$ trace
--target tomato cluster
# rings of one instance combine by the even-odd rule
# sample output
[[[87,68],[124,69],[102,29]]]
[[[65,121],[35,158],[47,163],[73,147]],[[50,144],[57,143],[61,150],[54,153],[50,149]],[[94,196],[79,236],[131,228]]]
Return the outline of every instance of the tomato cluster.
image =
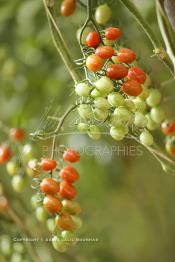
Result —
[[[80,228],[82,223],[80,218],[77,216],[81,211],[79,203],[74,200],[76,198],[77,192],[74,184],[79,178],[79,174],[75,168],[69,164],[66,163],[77,163],[80,159],[80,154],[73,149],[68,148],[64,152],[62,158],[62,163],[59,163],[52,159],[48,159],[44,158],[39,162],[38,167],[46,173],[45,177],[41,181],[39,186],[40,190],[40,202],[37,201],[38,196],[34,195],[31,200],[32,205],[36,210],[36,215],[39,221],[45,222],[46,221],[48,228],[53,234],[52,242],[55,249],[61,252],[64,252],[68,246],[74,245],[76,242],[75,231]],[[62,165],[62,168],[59,166]]]
[[[162,123],[161,127],[162,131],[166,136],[166,146],[165,146],[167,153],[171,156],[175,156],[175,121],[173,120],[166,120]]]
[[[85,121],[81,122],[77,126],[79,131],[88,133],[89,137],[93,139],[99,139],[100,137],[99,121],[103,122],[110,127],[110,135],[116,140],[121,140],[128,134],[137,135],[140,142],[147,146],[151,146],[153,143],[153,138],[150,132],[159,126],[165,118],[165,114],[163,109],[160,104],[162,97],[160,91],[156,88],[149,88],[150,83],[150,79],[143,69],[138,66],[136,59],[136,53],[131,49],[120,46],[120,40],[122,33],[119,28],[109,27],[100,32],[92,31],[87,33],[86,40],[83,45],[84,55],[86,58],[86,70],[89,71],[88,78],[80,83],[76,84],[75,89],[76,94],[82,98],[82,102],[78,107],[79,117]]]

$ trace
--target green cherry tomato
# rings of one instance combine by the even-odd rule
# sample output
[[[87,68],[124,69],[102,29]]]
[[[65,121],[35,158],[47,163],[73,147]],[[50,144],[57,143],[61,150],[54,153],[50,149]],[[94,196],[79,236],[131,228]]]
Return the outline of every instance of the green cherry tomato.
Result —
[[[102,97],[99,97],[94,100],[94,104],[95,108],[97,108],[103,110],[107,110],[109,108],[109,104],[107,100],[106,99]]]
[[[34,154],[35,154],[33,146],[30,144],[26,144],[23,146],[22,153],[25,160],[29,160],[34,158]]]
[[[153,121],[159,124],[160,123],[164,120],[165,116],[165,112],[161,106],[156,106],[158,107],[153,107],[151,110],[150,114]]]
[[[95,89],[92,90],[90,95],[94,98],[101,97],[103,96],[102,93],[95,88]]]
[[[99,121],[103,121],[106,120],[109,114],[109,113],[108,109],[104,110],[103,110],[96,108],[94,109],[93,110],[94,118]]]
[[[146,127],[148,121],[146,117],[143,113],[139,112],[137,112],[135,113],[134,124],[138,127]]]
[[[125,100],[125,104],[126,108],[130,111],[135,111],[135,105],[133,101],[131,100],[133,99],[128,98],[126,99]]]
[[[102,96],[104,93],[104,95],[109,93],[113,91],[114,87],[114,85],[111,79],[105,76],[102,77],[94,83],[94,85],[98,91],[102,93]]]
[[[141,94],[140,93],[139,97],[144,100],[149,96],[149,89],[144,85],[146,84],[142,85],[143,90]]]
[[[64,230],[63,232],[62,230],[61,236],[66,245],[71,246],[75,245],[77,241],[76,242],[76,237],[75,233],[74,233],[70,231]]]
[[[146,108],[146,104],[144,100],[139,97],[136,98],[132,100],[134,102],[135,106],[135,110],[143,113],[144,111],[145,113]]]
[[[68,200],[64,199],[62,202],[63,207],[63,211],[69,212],[68,213],[73,215],[78,214],[81,212],[81,208],[78,202],[72,200]]]
[[[66,242],[63,241],[61,237],[55,236],[53,236],[52,240],[52,244],[55,249],[60,252],[63,253],[66,251]]]
[[[154,142],[153,137],[150,132],[146,131],[143,131],[140,135],[140,141],[143,145],[147,146],[151,146],[153,143]]]
[[[86,104],[81,104],[78,108],[78,112],[80,116],[84,119],[88,119],[92,118],[92,111],[90,106]]]
[[[37,221],[44,222],[46,221],[48,217],[48,213],[47,212],[44,208],[45,207],[40,206],[36,208],[35,213],[37,219],[39,220]]]
[[[15,162],[9,161],[6,165],[6,169],[8,174],[12,176],[14,176],[18,174],[18,166]]]
[[[103,25],[107,23],[111,17],[112,13],[111,9],[107,4],[103,4],[103,5],[98,6],[95,12],[95,19],[98,24]]]
[[[123,107],[119,107],[115,109],[114,114],[115,115],[117,116],[119,121],[125,122],[129,122],[131,120],[132,116],[132,114],[127,108]]]
[[[74,216],[71,216],[76,228],[75,230],[77,230],[81,228],[83,223],[81,219],[77,216],[73,215]]]
[[[115,92],[113,92],[109,94],[108,97],[108,101],[111,106],[116,107],[123,106],[125,103],[124,97],[119,93]]]
[[[127,131],[122,128],[116,127],[111,127],[110,132],[111,137],[115,140],[119,141],[124,139],[125,135],[125,132],[122,131]]]
[[[146,102],[150,107],[154,107],[158,105],[160,102],[162,96],[161,95],[160,91],[157,89],[152,89],[154,88],[150,89],[149,90],[149,95],[146,100]]]
[[[75,86],[75,91],[77,95],[84,97],[86,97],[90,94],[91,88],[88,84],[84,83],[80,83]]]
[[[13,177],[12,180],[12,186],[14,190],[14,191],[19,192],[23,191],[25,189],[26,185],[26,180],[23,176],[19,175],[17,175]]]
[[[158,124],[153,121],[150,115],[151,114],[147,114],[145,115],[147,119],[147,126],[146,124],[147,129],[152,131],[156,129],[158,125]]]
[[[100,131],[98,127],[94,125],[90,125],[88,132],[88,136],[92,139],[95,140],[99,140],[101,136],[101,135]]]
[[[2,253],[2,254],[6,255],[10,255],[12,252],[12,245],[10,237],[7,235],[1,235],[0,240],[0,249]]]
[[[77,125],[77,129],[81,132],[87,132],[89,127],[88,124],[84,123],[80,123]]]
[[[54,232],[55,228],[55,219],[54,218],[50,218],[48,220],[47,218],[46,224],[48,229],[52,234]]]
[[[37,194],[36,194],[32,196],[30,200],[31,205],[33,209],[36,209],[40,204],[39,200],[38,202],[38,198]]]

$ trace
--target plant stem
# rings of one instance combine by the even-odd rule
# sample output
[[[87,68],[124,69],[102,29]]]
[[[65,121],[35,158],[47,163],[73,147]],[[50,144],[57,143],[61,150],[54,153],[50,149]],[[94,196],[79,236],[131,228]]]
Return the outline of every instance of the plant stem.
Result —
[[[153,51],[156,56],[164,63],[169,70],[173,77],[174,77],[174,68],[172,63],[167,55],[158,38],[157,38],[149,25],[142,16],[134,4],[129,0],[120,0],[128,9],[133,15],[136,20],[140,25],[147,35],[152,44],[154,49]]]

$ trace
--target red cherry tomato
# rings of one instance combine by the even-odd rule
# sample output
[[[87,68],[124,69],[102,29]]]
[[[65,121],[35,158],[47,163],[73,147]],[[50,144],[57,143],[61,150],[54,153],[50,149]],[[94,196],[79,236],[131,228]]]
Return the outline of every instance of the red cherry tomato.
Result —
[[[70,214],[69,214],[65,212],[64,213],[57,216],[56,215],[55,223],[58,228],[64,230],[72,231],[75,230],[76,227]]]
[[[8,201],[6,197],[4,196],[0,196],[0,211],[3,211],[7,209],[8,207]]]
[[[80,156],[79,152],[78,152],[73,149],[68,149],[64,152],[63,156],[63,159],[66,161],[74,163],[74,162],[78,162],[80,160]]]
[[[70,166],[65,166],[64,169],[63,167],[59,173],[59,175],[62,179],[67,181],[68,182],[72,183],[78,180],[79,179],[79,175],[76,169]]]
[[[11,152],[9,148],[4,146],[1,146],[0,149],[0,164],[7,162],[10,158],[11,156]]]
[[[108,66],[106,74],[109,78],[113,79],[118,80],[122,79],[127,76],[128,72],[128,68],[125,66],[121,64],[112,64]]]
[[[114,49],[110,46],[100,46],[96,49],[95,54],[97,55],[103,59],[107,59],[111,58],[114,54],[115,53]]]
[[[173,121],[172,121],[167,120],[163,122],[161,126],[161,128],[164,134],[166,135],[170,135],[174,134],[175,130],[175,122]]]
[[[142,84],[146,81],[146,75],[144,71],[145,70],[140,69],[142,68],[136,67],[131,67],[128,72],[128,77],[130,80],[134,80]]]
[[[13,140],[22,140],[25,136],[25,131],[23,129],[19,128],[12,128],[10,131],[10,135]]]
[[[61,15],[63,16],[67,16],[65,17],[72,15],[74,12],[76,8],[76,0],[64,0],[61,5],[60,12],[61,10]]]
[[[62,208],[62,204],[60,200],[58,198],[51,195],[46,195],[48,196],[44,197],[43,203],[45,210],[46,208],[48,212],[53,214],[54,213],[58,213],[60,212]]]
[[[118,28],[110,27],[106,29],[105,32],[105,38],[109,40],[118,40],[121,36],[121,30]]]
[[[121,88],[121,89],[126,95],[131,96],[137,96],[141,94],[143,90],[143,89],[140,83],[134,80],[127,80],[123,85]]]
[[[172,137],[166,141],[166,147],[165,145],[167,153],[171,156],[175,156],[175,137]]]
[[[60,194],[62,197],[67,199],[71,199],[75,198],[75,197],[77,193],[75,187],[74,187],[69,183],[66,181],[64,181],[60,183]]]
[[[88,56],[86,60],[86,65],[89,70],[93,72],[96,72],[101,70],[104,64],[104,60],[102,58],[95,54],[91,54],[93,55]]]
[[[59,183],[54,180],[55,179],[49,178],[44,178],[40,184],[40,189],[43,193],[48,194],[55,194],[59,192]]]
[[[120,48],[117,55],[118,61],[121,63],[131,63],[136,59],[136,55],[133,50],[126,48]]]
[[[50,171],[54,169],[55,167],[56,169],[57,163],[55,160],[49,159],[42,159],[40,163],[41,168],[46,171]]]
[[[101,40],[100,36],[97,32],[93,31],[95,32],[91,32],[87,35],[86,40],[86,45],[89,47],[94,47],[94,48],[98,46]]]

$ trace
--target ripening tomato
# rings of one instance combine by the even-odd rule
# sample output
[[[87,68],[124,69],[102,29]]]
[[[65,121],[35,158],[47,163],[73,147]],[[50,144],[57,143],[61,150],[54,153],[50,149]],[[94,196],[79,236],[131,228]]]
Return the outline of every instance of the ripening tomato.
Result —
[[[167,120],[163,122],[161,126],[161,128],[164,134],[167,135],[171,135],[175,133],[175,122],[173,121],[171,121]]]
[[[40,163],[41,168],[46,171],[50,171],[54,169],[55,167],[56,169],[57,163],[55,160],[49,159],[42,159]]]
[[[79,175],[76,169],[70,166],[66,166],[64,167],[63,167],[59,173],[59,175],[62,179],[67,181],[68,182],[72,183],[78,180],[79,179]]]
[[[64,0],[61,5],[60,12],[61,10],[61,15],[63,16],[67,16],[65,17],[72,15],[74,12],[76,8],[76,0]]]
[[[0,146],[0,164],[2,164],[6,162],[10,159],[11,155],[11,152],[9,148],[5,146]]]
[[[110,46],[100,46],[96,49],[95,54],[97,55],[103,59],[107,59],[111,58],[114,54],[115,53],[114,49]]]
[[[60,229],[68,230],[72,231],[75,230],[75,225],[71,216],[71,215],[65,212],[61,214],[56,216],[55,221],[56,226]]]
[[[92,32],[90,32],[87,36],[86,41],[86,45],[89,47],[94,47],[94,48],[98,46],[101,40],[99,33],[98,33],[94,31]]]
[[[48,194],[55,194],[59,192],[59,183],[54,180],[55,179],[49,178],[44,178],[40,184],[40,189],[43,193]]]
[[[118,62],[123,63],[131,63],[136,59],[136,55],[133,50],[126,48],[120,48],[117,55],[118,61]]]
[[[6,197],[4,196],[0,196],[0,212],[2,209],[2,211],[8,208],[8,201]]]
[[[60,212],[62,208],[62,204],[60,200],[58,198],[51,195],[46,195],[48,196],[44,197],[43,203],[45,210],[46,208],[48,212],[53,214],[54,213],[58,213]]]
[[[126,95],[131,96],[136,96],[140,95],[143,89],[140,83],[134,80],[126,80],[128,81],[124,82],[123,87],[122,85],[121,89]]]
[[[70,185],[72,184],[66,181],[64,181],[60,183],[60,194],[63,198],[67,199],[71,199],[75,198],[75,197],[77,193],[77,192],[74,186]]]
[[[134,80],[142,84],[146,81],[146,75],[143,69],[142,69],[138,67],[134,66],[135,67],[131,67],[128,72],[128,77],[130,80]]]
[[[79,152],[76,151],[76,150],[69,148],[71,149],[66,149],[68,150],[64,151],[63,158],[64,160],[72,163],[77,162],[80,160],[80,156]]]
[[[166,147],[165,145],[167,153],[171,156],[175,156],[175,137],[172,137],[166,141]]]
[[[81,212],[81,208],[78,202],[70,200],[63,199],[65,200],[62,201],[63,207],[63,211],[65,211],[72,215],[79,214]]]
[[[22,140],[25,136],[25,131],[23,129],[19,128],[12,128],[10,131],[10,135],[13,140]]]
[[[86,60],[86,65],[89,70],[93,72],[96,72],[101,70],[104,64],[104,60],[102,58],[95,54],[91,54],[93,55],[88,56]]]
[[[118,28],[110,27],[106,29],[105,32],[105,38],[109,40],[118,40],[121,36],[121,30]]]
[[[122,79],[127,76],[128,72],[128,68],[125,66],[121,64],[110,64],[107,69],[106,75],[110,78],[113,79],[118,80]]]

